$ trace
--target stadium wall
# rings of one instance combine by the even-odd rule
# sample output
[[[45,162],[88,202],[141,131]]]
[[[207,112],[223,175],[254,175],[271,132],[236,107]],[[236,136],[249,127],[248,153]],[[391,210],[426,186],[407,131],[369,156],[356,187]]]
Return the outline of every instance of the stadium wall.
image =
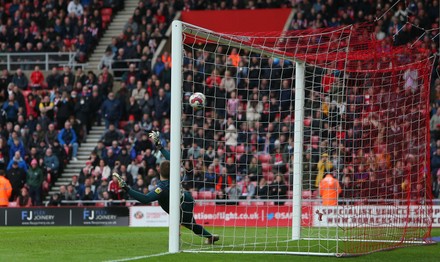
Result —
[[[72,207],[50,208],[0,208],[0,226],[121,226],[144,227],[167,227],[169,222],[168,215],[159,206],[134,206],[130,207]],[[302,226],[327,227],[333,227],[341,223],[345,225],[362,223],[377,227],[387,226],[391,223],[402,227],[406,222],[407,212],[414,213],[421,211],[417,206],[396,208],[391,209],[387,206],[377,206],[371,205],[358,210],[321,206],[304,206],[302,210]],[[209,205],[207,206],[196,206],[194,211],[196,220],[202,224],[211,226],[228,227],[240,226],[259,227],[286,227],[291,226],[292,216],[292,206],[217,206]],[[432,226],[440,229],[440,205],[434,205],[432,211]],[[418,215],[410,216],[408,226],[416,226],[423,222],[418,220],[425,216]],[[322,220],[317,216],[317,211],[322,214]],[[365,219],[360,221],[357,219]]]

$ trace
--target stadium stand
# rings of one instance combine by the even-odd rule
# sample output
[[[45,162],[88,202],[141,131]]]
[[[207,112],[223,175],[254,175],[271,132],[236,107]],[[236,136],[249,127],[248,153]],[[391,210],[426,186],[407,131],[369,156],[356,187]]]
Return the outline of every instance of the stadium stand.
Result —
[[[84,63],[96,45],[115,13],[123,7],[123,1],[107,1],[95,0],[91,1],[67,0],[28,1],[20,0],[14,0],[11,2],[4,0],[0,2],[0,15],[1,19],[0,42],[1,52],[28,53],[59,52],[71,52],[75,53],[75,59],[79,62]]]
[[[146,133],[153,130],[162,132],[166,146],[169,150],[170,106],[162,100],[169,101],[171,60],[168,52],[161,53],[152,68],[153,55],[170,24],[171,20],[177,11],[271,8],[289,7],[297,10],[290,25],[290,30],[330,27],[374,20],[390,7],[390,1],[349,1],[345,4],[329,0],[291,1],[148,1],[140,1],[132,19],[127,22],[122,34],[109,44],[108,49],[114,55],[111,68],[124,70],[114,74],[104,66],[97,74],[67,67],[54,69],[42,80],[34,66],[22,69],[34,69],[34,73],[26,75],[19,69],[13,72],[3,69],[0,79],[0,97],[3,109],[0,121],[0,169],[5,169],[11,178],[16,172],[22,179],[13,180],[14,194],[10,201],[14,202],[22,187],[29,184],[24,177],[28,171],[37,172],[41,169],[42,179],[38,180],[40,192],[29,192],[36,204],[35,194],[46,195],[72,157],[72,149],[63,148],[58,139],[58,133],[64,126],[66,119],[71,121],[79,142],[83,141],[92,123],[102,123],[101,109],[103,104],[115,103],[120,111],[118,119],[110,119],[117,122],[117,128],[106,133],[90,155],[90,159],[71,182],[60,188],[58,193],[51,196],[50,205],[59,206],[62,200],[120,200],[128,198],[108,175],[114,167],[132,186],[141,180],[138,190],[146,193],[153,188],[158,179],[157,166],[163,159],[148,139]],[[0,54],[19,52],[48,52],[71,51],[76,53],[76,59],[80,62],[85,62],[116,11],[123,7],[123,1],[40,1],[0,0]],[[265,154],[253,158],[239,140],[237,146],[224,149],[211,145],[207,145],[201,158],[206,160],[188,163],[189,167],[185,177],[193,177],[184,187],[192,191],[195,198],[204,199],[224,198],[224,189],[227,185],[227,177],[215,187],[215,192],[202,190],[204,170],[208,170],[209,163],[217,159],[219,168],[223,169],[229,156],[247,156],[255,169],[256,198],[264,199],[270,197],[270,187],[278,173],[282,174],[278,181],[288,178],[289,169],[274,168],[272,156]],[[432,29],[419,42],[433,53],[439,53],[438,28],[439,22],[438,1],[422,0],[404,10],[400,5],[393,8],[377,27],[375,35],[387,45],[392,45],[394,36],[407,24],[405,18],[409,12],[418,16],[410,16],[410,27],[401,34],[397,35],[395,43],[403,45],[418,38],[421,34],[419,28]],[[433,72],[431,94],[432,169],[434,197],[439,197],[438,175],[440,168],[440,92],[439,65],[437,60],[436,65],[437,71]],[[322,156],[321,151],[305,151],[304,158],[314,159],[311,167],[304,168],[318,173],[317,165]],[[44,153],[49,146],[60,163],[57,169],[47,166],[55,161]],[[77,5],[83,3],[83,11],[67,12],[70,2]],[[316,188],[312,187],[303,192],[305,198],[316,198]],[[342,173],[359,172],[348,167],[351,160],[347,160],[341,168]],[[318,116],[311,111],[306,124],[312,125]],[[121,90],[113,90],[114,77],[120,78]],[[240,96],[242,108],[247,108],[250,97]],[[311,139],[319,146],[324,138],[316,133]],[[290,198],[293,193],[289,190],[280,198]],[[32,159],[37,159],[38,168],[31,168]],[[282,152],[290,149],[286,142],[281,147]],[[331,162],[340,161],[329,154]],[[395,164],[395,171],[400,171],[402,166]],[[141,59],[137,62],[126,62],[130,59]],[[366,90],[359,90],[358,96],[362,96]],[[247,133],[252,132],[244,127],[241,132]],[[283,161],[289,167],[291,158]],[[220,73],[220,79],[225,78],[225,71]],[[90,107],[84,112],[83,102]],[[321,98],[317,98],[316,103],[322,104]],[[86,192],[86,188],[91,189],[92,194]],[[194,145],[188,143],[187,150]],[[204,60],[212,58],[200,56]],[[103,140],[110,141],[106,146]],[[285,184],[290,188],[288,179]],[[216,176],[221,177],[218,170]]]

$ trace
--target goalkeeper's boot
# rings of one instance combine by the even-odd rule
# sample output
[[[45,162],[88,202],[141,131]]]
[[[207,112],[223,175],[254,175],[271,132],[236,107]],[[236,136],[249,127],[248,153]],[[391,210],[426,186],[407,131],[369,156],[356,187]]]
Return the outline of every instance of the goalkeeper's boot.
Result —
[[[116,178],[117,178],[117,179],[119,186],[125,190],[129,189],[128,185],[126,183],[121,176],[117,173],[113,173],[113,175],[112,176]]]
[[[218,241],[219,241],[220,237],[217,235],[212,235],[211,237],[207,238],[206,237],[205,244],[213,244]]]

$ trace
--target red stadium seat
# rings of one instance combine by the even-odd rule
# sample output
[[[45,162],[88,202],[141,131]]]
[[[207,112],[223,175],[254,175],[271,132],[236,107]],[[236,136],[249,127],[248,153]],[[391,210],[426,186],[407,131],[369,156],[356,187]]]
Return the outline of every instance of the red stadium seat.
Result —
[[[236,152],[237,154],[241,154],[245,153],[245,149],[244,145],[238,145],[236,148]]]
[[[312,191],[310,190],[305,190],[307,191],[302,191],[302,198],[305,199],[311,199],[312,197]],[[291,198],[293,197],[293,191],[288,191],[288,195],[290,199]]]
[[[272,170],[272,165],[267,163],[262,163],[262,172],[264,173],[271,172]]]
[[[267,182],[272,182],[274,179],[274,174],[271,172],[265,172],[267,173],[263,173],[263,176]]]
[[[10,10],[9,12],[10,6],[13,4],[11,3],[6,3],[4,8],[5,12],[9,17],[10,14]]]
[[[124,129],[124,128],[128,123],[128,121],[121,121],[120,120],[118,129]]]
[[[27,96],[33,91],[29,90],[23,90],[22,92],[23,96],[27,99]]]
[[[192,191],[191,194],[194,199],[198,199],[198,192],[196,191]]]
[[[110,8],[105,8],[101,10],[101,15],[104,16],[110,16],[111,18],[112,14],[112,9]]]
[[[290,174],[289,173],[285,173],[284,175],[283,173],[284,179],[286,184],[289,184],[290,176]]]
[[[309,118],[305,118],[304,121],[304,126],[308,126],[307,127],[311,125],[311,119]]]
[[[209,191],[200,191],[202,192],[198,192],[198,199],[213,199],[215,198],[213,193]]]
[[[106,27],[111,21],[111,16],[105,15],[103,15],[102,18],[102,28],[106,28]]]
[[[268,154],[262,154],[258,156],[258,160],[262,163],[270,163],[272,159],[272,157]]]

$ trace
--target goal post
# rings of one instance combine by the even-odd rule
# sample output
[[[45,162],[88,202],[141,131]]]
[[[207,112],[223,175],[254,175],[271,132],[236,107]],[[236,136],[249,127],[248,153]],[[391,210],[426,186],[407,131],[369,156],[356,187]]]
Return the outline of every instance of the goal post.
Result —
[[[301,236],[301,213],[302,207],[301,203],[302,197],[302,174],[303,139],[304,133],[303,134],[304,120],[304,104],[305,74],[305,63],[301,62],[296,62],[295,73],[295,109],[294,120],[294,151],[293,155],[294,159],[292,168],[293,170],[293,197],[292,195],[293,207],[292,240],[300,240]]]
[[[171,72],[171,86],[173,87],[171,91],[171,121],[173,130],[181,130],[182,98],[182,89],[180,88],[182,84],[182,62],[183,56],[182,41],[183,37],[182,30],[182,24],[179,20],[172,23],[172,60],[175,65]],[[170,150],[170,201],[169,252],[174,253],[178,252],[180,248],[179,244],[180,212],[180,206],[181,188],[180,184],[181,158],[181,150]],[[171,141],[170,140],[171,145],[181,145],[181,132],[173,132],[170,137]]]
[[[433,60],[428,51],[418,47],[394,47],[373,38],[372,25],[353,25],[337,28],[258,33],[253,35],[244,33],[230,34],[219,33],[175,20],[172,27],[171,134],[170,215],[169,252],[256,253],[340,256],[358,255],[405,246],[429,243],[432,217],[429,160],[429,83]],[[202,238],[179,226],[181,190],[189,191],[195,200],[194,215],[197,222],[222,239],[214,245],[205,245]],[[188,97],[195,91],[206,95],[206,106],[199,111],[189,107]]]

